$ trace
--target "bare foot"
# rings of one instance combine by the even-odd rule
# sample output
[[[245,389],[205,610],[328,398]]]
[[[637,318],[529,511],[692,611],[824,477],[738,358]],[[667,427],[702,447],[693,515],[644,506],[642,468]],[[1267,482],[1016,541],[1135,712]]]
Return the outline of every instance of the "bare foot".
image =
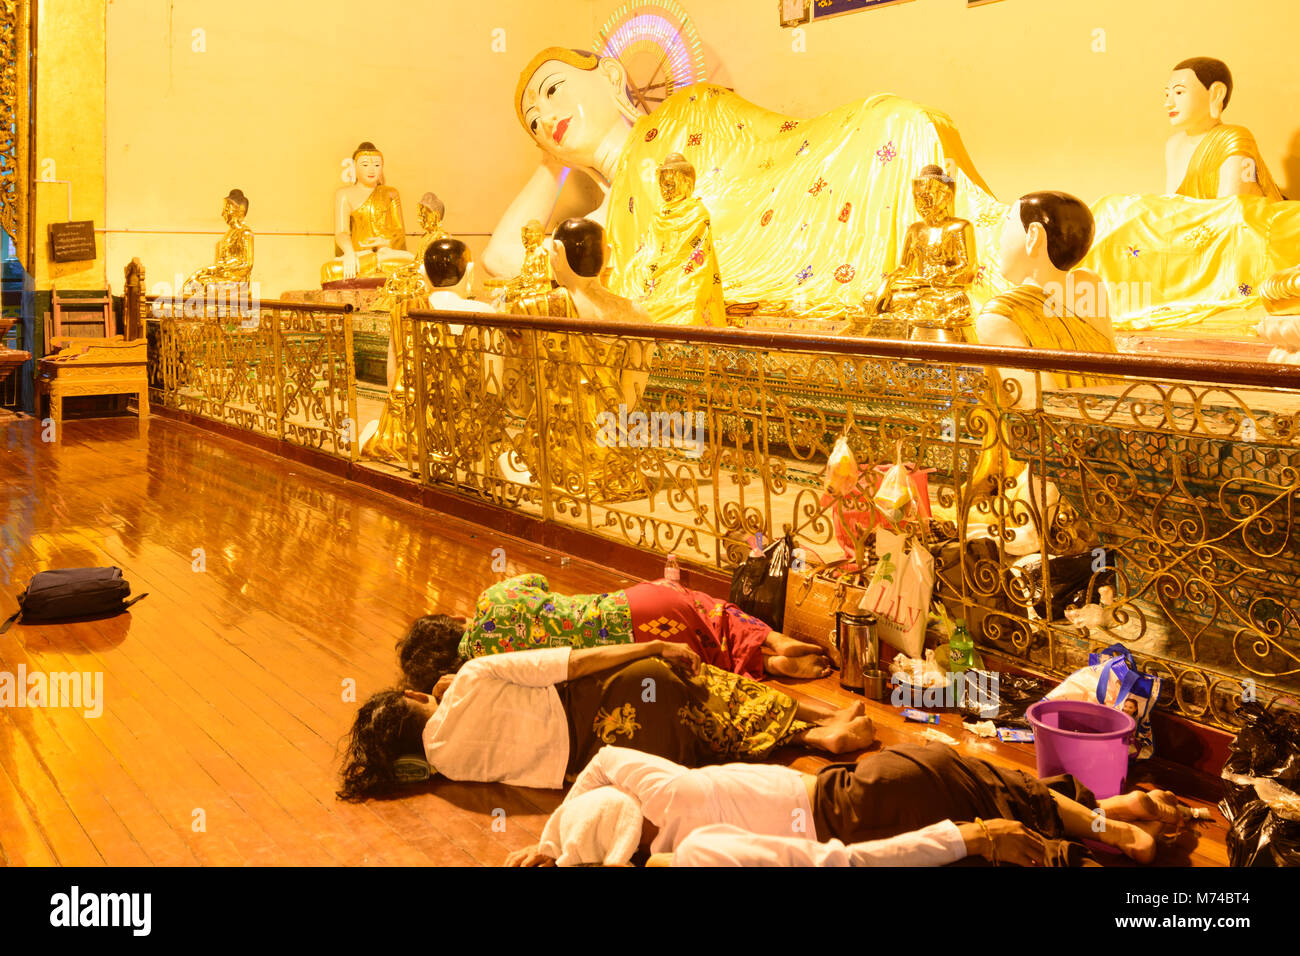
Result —
[[[834,713],[827,721],[827,723],[840,722],[846,722],[865,714],[865,703],[862,701],[856,701],[851,704],[834,712]]]
[[[1149,828],[1153,828],[1158,831],[1162,825],[1157,821],[1144,821],[1137,824],[1108,818],[1104,828],[1097,837],[1100,842],[1117,849],[1136,862],[1145,864],[1153,862],[1156,856],[1157,846],[1154,835]]]
[[[846,720],[833,720],[808,730],[804,736],[804,742],[811,746],[837,755],[865,749],[874,741],[874,728],[870,719],[864,716],[859,716]]]
[[[828,648],[819,643],[803,641],[777,632],[771,632],[765,645],[776,655],[788,657],[793,657],[809,655],[820,655],[830,658],[834,663],[838,657],[833,653],[833,648]]]
[[[1135,790],[1125,794],[1099,801],[1099,805],[1110,818],[1125,821],[1158,821],[1165,824],[1177,825],[1190,818],[1190,809],[1181,805],[1174,794],[1165,790]]]
[[[827,676],[831,671],[829,659],[819,655],[805,655],[790,657],[779,655],[772,655],[764,659],[764,666],[769,673],[778,676],[800,679],[815,679]]]

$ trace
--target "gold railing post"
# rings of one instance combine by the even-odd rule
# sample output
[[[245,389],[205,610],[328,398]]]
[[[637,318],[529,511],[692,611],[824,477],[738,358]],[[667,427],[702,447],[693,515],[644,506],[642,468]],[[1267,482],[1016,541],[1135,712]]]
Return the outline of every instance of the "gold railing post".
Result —
[[[278,439],[283,440],[285,436],[285,375],[283,349],[281,315],[279,309],[272,309],[272,332],[274,391],[276,418],[275,432]]]
[[[409,319],[407,305],[404,300],[394,305],[394,342],[402,342],[397,336],[408,336],[411,344],[410,359],[413,363],[414,379],[406,378],[412,383],[413,397],[409,393],[403,418],[414,418],[413,427],[416,450],[416,460],[420,481],[426,483],[433,482],[429,462],[429,431],[431,407],[426,370],[427,353],[429,341],[426,335],[427,324]],[[442,358],[435,344],[435,358]]]
[[[549,522],[554,520],[554,511],[550,486],[550,469],[548,443],[547,438],[550,426],[550,396],[543,375],[542,346],[542,337],[545,333],[539,330],[528,330],[533,352],[534,376],[534,399],[537,403],[537,432],[539,468],[541,472],[537,477],[542,500],[542,511],[543,519]]]
[[[343,327],[346,415],[350,425],[348,458],[354,462],[359,459],[360,449],[360,424],[358,420],[357,395],[355,372],[354,345],[352,314],[348,313],[341,316]]]

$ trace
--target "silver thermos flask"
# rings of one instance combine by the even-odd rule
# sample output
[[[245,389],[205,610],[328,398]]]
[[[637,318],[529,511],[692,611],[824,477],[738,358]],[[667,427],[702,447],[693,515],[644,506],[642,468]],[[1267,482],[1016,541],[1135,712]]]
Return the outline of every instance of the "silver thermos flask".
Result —
[[[841,657],[841,669],[840,684],[842,688],[861,692],[864,688],[864,671],[878,669],[879,651],[875,615],[865,612],[854,612],[838,611],[836,615],[837,644]]]

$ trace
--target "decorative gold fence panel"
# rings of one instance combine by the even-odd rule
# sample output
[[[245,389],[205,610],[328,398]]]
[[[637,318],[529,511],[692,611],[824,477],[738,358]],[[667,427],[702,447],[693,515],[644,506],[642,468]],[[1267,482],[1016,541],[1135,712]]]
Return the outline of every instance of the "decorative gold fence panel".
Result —
[[[169,307],[163,299],[150,299],[159,318],[158,347],[164,405],[241,428],[352,459],[358,456],[357,404],[350,316],[347,309],[264,301],[253,315],[225,315],[185,316],[182,309]]]
[[[829,453],[842,436],[864,470],[901,459],[927,471],[931,515],[905,527],[937,556],[936,596],[969,622],[981,648],[1058,674],[1080,665],[1089,651],[1121,640],[1165,679],[1162,705],[1199,720],[1228,727],[1242,695],[1263,697],[1300,691],[1300,635],[1295,610],[1300,583],[1294,516],[1300,497],[1300,381],[1282,367],[737,331],[587,324],[565,320],[412,311],[417,377],[419,476],[438,487],[726,571],[747,553],[747,536],[791,530],[814,559],[871,562],[873,537],[861,495],[827,493],[822,485]],[[1055,384],[1064,374],[1104,376],[1104,384],[1069,390]]]
[[[0,0],[0,226],[9,233],[25,269],[30,273],[35,265],[32,260],[30,192],[32,176],[30,156],[31,152],[31,8],[28,0]]]

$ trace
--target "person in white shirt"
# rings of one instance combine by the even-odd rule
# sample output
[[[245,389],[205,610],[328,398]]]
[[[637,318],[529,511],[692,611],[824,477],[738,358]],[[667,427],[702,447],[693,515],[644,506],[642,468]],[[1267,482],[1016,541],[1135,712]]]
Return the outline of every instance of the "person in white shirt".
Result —
[[[820,710],[812,709],[769,687],[701,663],[696,653],[683,645],[658,641],[572,650],[568,647],[493,655],[469,661],[432,693],[385,691],[370,697],[357,712],[345,755],[340,799],[359,800],[396,787],[398,759],[422,753],[432,771],[452,779],[557,789],[581,770],[602,745],[616,742],[665,756],[687,765],[739,759],[762,759],[783,744],[803,745],[837,754],[864,749],[873,740],[873,729],[859,704],[817,719]]]
[[[566,833],[603,833],[623,847],[629,844],[626,822],[619,828],[580,819],[600,810],[592,795],[609,789],[637,802],[644,818],[638,825],[641,846],[652,854],[650,862],[688,865],[944,865],[971,855],[1018,865],[1050,865],[1083,862],[1082,848],[1063,846],[1069,840],[1091,839],[1108,844],[1145,863],[1155,854],[1152,834],[1129,821],[1178,820],[1177,803],[1170,794],[1136,792],[1100,802],[1106,825],[1098,830],[1094,810],[1020,771],[1002,770],[939,745],[924,747],[905,745],[864,757],[854,768],[835,764],[814,776],[787,767],[735,764],[688,769],[663,758],[615,746],[604,747],[578,777],[565,800],[548,821],[538,846],[511,854],[506,865],[547,865],[550,861],[609,862],[581,859],[595,850],[566,843]],[[1088,802],[1092,798],[1067,778],[1048,782],[1069,785]]]

